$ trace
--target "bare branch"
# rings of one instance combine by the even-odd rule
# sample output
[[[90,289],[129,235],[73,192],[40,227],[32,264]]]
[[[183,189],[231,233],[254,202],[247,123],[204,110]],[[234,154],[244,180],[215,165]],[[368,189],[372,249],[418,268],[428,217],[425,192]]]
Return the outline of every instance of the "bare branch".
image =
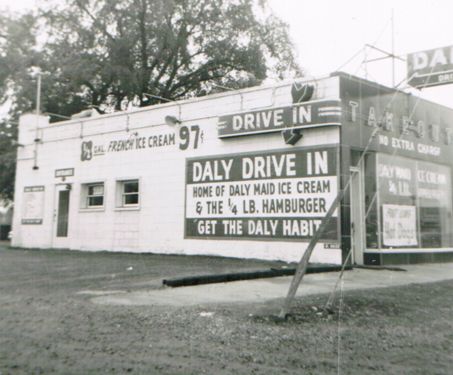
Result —
[[[80,0],[75,0],[75,2],[79,8],[89,16],[93,21],[93,25],[98,25],[98,29],[102,31],[104,35],[108,37],[109,39],[114,40],[114,37],[109,33],[108,32],[104,24],[101,23],[83,4]]]

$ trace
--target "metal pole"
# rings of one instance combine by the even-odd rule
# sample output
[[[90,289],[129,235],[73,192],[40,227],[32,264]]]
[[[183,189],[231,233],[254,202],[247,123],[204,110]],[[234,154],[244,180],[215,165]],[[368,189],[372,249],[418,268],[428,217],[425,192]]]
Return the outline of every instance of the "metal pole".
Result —
[[[368,77],[367,61],[368,59],[367,49],[367,45],[365,45],[363,50],[364,54],[364,58],[363,62],[364,62],[365,79],[369,78]]]
[[[394,10],[392,7],[391,18],[391,43],[392,63],[392,87],[395,87],[395,45],[394,26]]]
[[[41,73],[39,70],[37,73],[37,88],[36,111],[36,115],[40,116],[41,96]]]
[[[39,68],[37,71],[37,83],[36,104],[36,122],[35,137],[34,144],[35,142],[34,151],[34,161],[33,170],[35,170],[39,169],[38,165],[37,164],[38,150],[39,134],[39,121],[41,102],[41,72]]]

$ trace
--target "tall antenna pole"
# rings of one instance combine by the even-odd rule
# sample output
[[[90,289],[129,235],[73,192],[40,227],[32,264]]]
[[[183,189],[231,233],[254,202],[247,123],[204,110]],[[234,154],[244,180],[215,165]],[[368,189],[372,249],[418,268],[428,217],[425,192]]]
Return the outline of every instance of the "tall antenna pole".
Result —
[[[364,59],[363,61],[364,65],[365,79],[368,79],[368,67],[367,69],[368,58],[367,49],[367,45],[364,45],[363,51],[364,53]]]
[[[395,43],[394,24],[394,10],[392,7],[391,16],[391,44],[392,64],[392,87],[395,87]]]

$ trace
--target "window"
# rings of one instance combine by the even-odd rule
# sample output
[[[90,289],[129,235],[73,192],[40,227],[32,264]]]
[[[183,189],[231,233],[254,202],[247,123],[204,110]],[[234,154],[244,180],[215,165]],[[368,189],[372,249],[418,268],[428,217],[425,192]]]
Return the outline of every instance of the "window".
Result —
[[[104,183],[92,183],[88,184],[83,184],[81,190],[82,198],[81,203],[82,201],[81,207],[85,209],[96,208],[103,208],[104,204]]]
[[[449,167],[429,162],[417,161],[394,155],[378,154],[376,167],[378,191],[377,198],[379,203],[381,242],[382,248],[444,248],[453,246],[453,235],[452,231],[453,219],[451,176],[451,171]]]
[[[422,247],[435,248],[448,247],[453,245],[452,199],[451,174],[450,168],[443,166],[427,162],[417,162],[417,181],[418,201],[420,226],[420,241]]]
[[[121,198],[120,205],[121,207],[132,206],[137,206],[139,203],[139,180],[128,180],[119,182],[120,186]]]
[[[103,183],[101,184],[96,184],[88,185],[87,194],[87,205],[85,205],[89,208],[94,207],[99,207],[103,206],[104,202],[104,185]]]

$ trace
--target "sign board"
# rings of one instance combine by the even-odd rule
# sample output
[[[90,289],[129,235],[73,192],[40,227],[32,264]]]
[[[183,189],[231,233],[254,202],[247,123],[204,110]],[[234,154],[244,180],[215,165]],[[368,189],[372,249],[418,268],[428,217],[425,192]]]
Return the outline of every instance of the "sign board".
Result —
[[[413,204],[417,193],[416,188],[417,187],[416,178],[417,173],[416,164],[413,160],[406,158],[398,157],[394,155],[378,154],[377,159],[376,168],[379,191],[379,200],[384,203],[406,204],[408,205]]]
[[[338,149],[334,147],[275,151],[246,154],[227,155],[190,159],[186,160],[186,201],[185,234],[186,238],[236,238],[259,239],[308,239],[313,236],[338,193],[337,164]],[[323,236],[324,240],[338,240],[337,214],[336,212]]]
[[[418,88],[441,85],[451,83],[453,82],[453,46],[448,46],[446,47],[440,48],[408,54],[407,59],[407,77],[409,85]]]
[[[22,209],[22,215],[21,224],[27,224],[38,225],[43,223],[44,205],[44,186],[29,186],[24,188],[23,196]]]
[[[55,177],[67,177],[74,176],[74,168],[67,168],[65,169],[59,169],[55,170]]]
[[[440,165],[435,165],[431,163],[417,162],[417,196],[423,205],[432,207],[434,206],[446,208],[449,207],[449,202],[451,202],[451,171],[449,167]]]
[[[383,245],[392,247],[413,246],[418,246],[417,236],[416,213],[416,206],[398,205],[383,205]]]
[[[376,167],[378,196],[377,200],[382,207],[382,246],[394,248],[411,246],[430,247],[441,247],[448,246],[452,226],[451,211],[451,173],[449,167],[428,162],[393,155],[377,154]]]
[[[284,107],[264,109],[223,116],[218,119],[217,129],[219,138],[223,138],[273,132],[279,132],[288,128],[295,129],[299,129],[324,126],[341,125],[341,106],[339,101],[335,100],[316,100]]]
[[[149,152],[156,151],[161,148],[172,148],[177,147],[182,151],[190,149],[198,149],[204,142],[204,132],[198,124],[187,126],[179,126],[177,132],[175,129],[160,131],[153,129],[130,132],[126,134],[118,134],[110,138],[104,138],[100,141],[96,140],[84,140],[81,142],[80,159],[83,162],[92,160],[100,157],[116,155],[132,152]]]
[[[397,155],[439,163],[450,164],[453,159],[453,110],[421,99],[415,96],[389,89],[357,79],[342,79],[341,84],[341,93],[344,110],[344,119],[341,129],[342,144],[357,148]]]

